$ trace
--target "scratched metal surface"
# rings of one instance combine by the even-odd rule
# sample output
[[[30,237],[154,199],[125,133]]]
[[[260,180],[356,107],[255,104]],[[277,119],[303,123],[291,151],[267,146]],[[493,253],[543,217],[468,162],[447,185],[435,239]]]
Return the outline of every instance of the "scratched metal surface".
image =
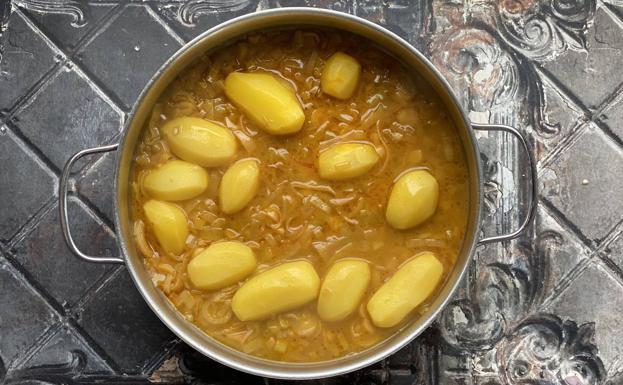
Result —
[[[530,138],[538,164],[539,192],[538,216],[530,231],[516,242],[480,248],[459,294],[433,327],[401,352],[372,367],[334,379],[317,381],[324,384],[495,384],[556,383],[579,384],[623,383],[623,196],[623,2],[619,0],[586,1],[576,0],[212,0],[142,1],[0,0],[0,384],[65,384],[89,382],[227,384],[282,383],[237,373],[198,355],[173,336],[146,307],[123,267],[84,264],[70,255],[60,235],[57,202],[58,172],[71,153],[87,147],[118,142],[124,119],[143,85],[160,64],[184,43],[205,29],[238,15],[274,7],[308,5],[349,12],[389,27],[424,52],[447,77],[474,121],[504,123],[517,127]],[[111,219],[112,155],[106,155],[83,162],[73,178],[70,211],[80,245],[92,254],[117,254]],[[498,135],[478,135],[487,173],[485,226],[488,233],[508,231],[516,223],[526,195],[523,160],[513,139]]]

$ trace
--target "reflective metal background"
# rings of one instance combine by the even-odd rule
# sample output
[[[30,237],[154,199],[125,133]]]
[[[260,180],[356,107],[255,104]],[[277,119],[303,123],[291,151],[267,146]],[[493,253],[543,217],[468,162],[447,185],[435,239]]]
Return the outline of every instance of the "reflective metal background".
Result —
[[[259,9],[293,5],[316,5],[353,13],[388,27],[423,51],[451,82],[474,121],[512,124],[531,137],[539,163],[540,199],[537,221],[530,234],[506,246],[490,245],[478,253],[463,290],[435,326],[402,351],[378,365],[326,383],[463,384],[553,382],[576,378],[576,383],[623,382],[623,328],[619,317],[623,304],[623,128],[623,4],[618,0],[598,2],[564,0],[532,1],[464,0],[421,2],[403,0],[299,1],[295,0],[119,1],[81,3],[73,0],[0,0],[0,128],[0,378],[10,383],[31,383],[32,378],[51,383],[79,383],[98,380],[136,382],[165,378],[167,382],[212,383],[273,383],[237,373],[207,360],[177,341],[147,308],[123,268],[90,265],[77,261],[67,250],[60,234],[56,193],[60,167],[72,152],[91,146],[117,142],[120,128],[138,93],[160,64],[186,41],[219,22]],[[86,161],[76,175],[70,210],[80,246],[92,253],[117,253],[111,228],[112,155]],[[520,201],[514,199],[519,180],[516,144],[505,136],[479,134],[487,172],[485,227],[495,233],[507,230],[516,223]]]

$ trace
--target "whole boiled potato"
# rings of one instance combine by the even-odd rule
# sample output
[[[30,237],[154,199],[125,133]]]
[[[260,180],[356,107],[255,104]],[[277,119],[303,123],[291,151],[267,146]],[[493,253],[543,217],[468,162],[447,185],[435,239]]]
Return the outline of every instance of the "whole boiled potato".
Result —
[[[318,171],[321,178],[329,180],[343,180],[355,178],[364,174],[371,170],[376,164],[380,158],[373,145],[363,143],[339,143],[331,146],[319,154],[318,161]]]
[[[297,261],[293,262],[287,262],[267,270],[248,280],[235,294],[232,301],[232,309],[237,318],[243,321],[260,320],[279,313],[297,308],[308,303],[317,297],[320,284],[320,279],[311,263],[304,261]]]
[[[214,242],[206,249],[201,252],[190,261],[187,267],[188,276],[191,282],[196,288],[204,290],[214,290],[229,286],[238,282],[253,272],[257,264],[256,257],[251,248],[240,242],[234,241]]]
[[[326,321],[339,321],[345,319],[350,315],[358,308],[370,282],[371,276],[369,264],[366,261],[353,259],[339,260],[330,268],[323,281],[318,298],[317,310],[320,318]]]
[[[392,188],[386,210],[386,220],[393,227],[400,230],[412,228],[422,223],[431,217],[437,208],[439,192],[439,186],[437,180],[426,170],[413,170],[401,176],[400,176]]]
[[[150,200],[144,203],[143,208],[146,218],[160,245],[165,251],[174,254],[179,254],[183,251],[188,234],[188,221],[184,211],[176,205],[171,203],[154,200]]]
[[[262,129],[273,135],[286,135],[300,131],[305,120],[304,112],[293,90],[278,80],[273,75],[266,73],[253,73],[231,72],[225,80],[225,92],[228,98]]]
[[[179,160],[170,160],[155,169],[150,171],[143,180],[143,187],[149,196],[160,200],[173,201],[178,201],[190,199],[204,192],[208,186],[208,175],[207,171],[198,165]]]
[[[374,325],[385,328],[394,326],[400,323],[410,312],[427,299],[438,285],[442,277],[443,271],[443,265],[431,252],[426,252],[417,256],[405,264],[386,282],[376,291],[367,304],[367,309]]]
[[[234,134],[227,128],[215,123],[200,118],[192,117],[179,117],[166,122],[162,127],[162,131],[173,154],[185,161],[197,164],[204,167],[216,167],[226,165],[234,159],[237,149],[237,143]]]

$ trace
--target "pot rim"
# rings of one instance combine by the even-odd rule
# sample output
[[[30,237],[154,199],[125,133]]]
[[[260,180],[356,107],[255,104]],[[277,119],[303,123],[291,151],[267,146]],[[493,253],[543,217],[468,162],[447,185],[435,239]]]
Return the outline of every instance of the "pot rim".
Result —
[[[471,122],[446,79],[423,54],[401,37],[381,26],[351,14],[326,9],[298,7],[265,10],[240,16],[222,23],[202,33],[184,45],[168,59],[155,73],[140,93],[124,125],[117,153],[114,180],[114,222],[119,244],[125,263],[138,290],[151,309],[169,329],[182,340],[204,355],[222,364],[247,373],[271,378],[297,380],[325,378],[351,372],[366,367],[387,357],[402,348],[428,328],[450,301],[464,277],[477,245],[477,234],[482,225],[481,210],[483,197],[482,184],[482,165],[475,135],[470,128]],[[245,22],[254,19],[280,15],[285,17],[292,14],[311,15],[356,24],[384,35],[397,43],[417,59],[431,74],[437,83],[442,87],[464,123],[475,159],[476,178],[470,174],[470,181],[476,179],[478,184],[476,196],[470,196],[470,204],[476,206],[473,228],[473,239],[470,246],[463,249],[467,256],[465,263],[461,266],[455,265],[456,272],[453,281],[447,280],[444,287],[445,297],[440,300],[441,292],[435,301],[434,309],[414,322],[419,322],[419,326],[408,334],[382,348],[377,348],[392,337],[388,337],[367,350],[378,349],[372,354],[363,358],[364,351],[332,360],[313,363],[295,363],[262,359],[241,352],[225,345],[209,336],[210,342],[206,340],[200,341],[172,322],[148,292],[147,285],[152,285],[151,281],[145,282],[138,277],[134,264],[129,257],[130,253],[125,239],[121,230],[123,223],[120,217],[120,179],[122,164],[123,149],[127,144],[129,133],[137,112],[154,85],[172,64],[207,37],[215,33]],[[236,353],[225,356],[213,351],[208,345],[219,344]],[[234,357],[242,354],[244,362]],[[464,242],[469,242],[469,234],[466,233]]]

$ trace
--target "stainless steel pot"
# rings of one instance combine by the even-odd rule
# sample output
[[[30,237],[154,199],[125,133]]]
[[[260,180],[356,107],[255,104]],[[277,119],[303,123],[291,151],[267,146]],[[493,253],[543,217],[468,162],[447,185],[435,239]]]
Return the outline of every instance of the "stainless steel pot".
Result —
[[[121,143],[79,151],[69,159],[62,172],[59,198],[63,233],[70,248],[78,257],[89,262],[125,264],[142,296],[159,318],[180,338],[203,354],[230,367],[261,376],[289,379],[306,379],[328,377],[356,370],[378,361],[395,352],[415,338],[430,324],[449,301],[465,272],[476,247],[486,243],[509,240],[519,235],[531,221],[535,206],[536,175],[534,161],[526,141],[516,129],[506,126],[472,124],[443,77],[424,56],[401,38],[380,26],[354,16],[333,11],[308,8],[286,8],[255,13],[231,20],[205,32],[184,46],[161,67],[142,91],[125,127]],[[339,29],[366,37],[403,62],[405,66],[420,74],[431,83],[452,115],[464,147],[470,179],[470,202],[469,221],[464,242],[455,266],[443,288],[426,313],[386,340],[362,352],[333,360],[308,364],[279,362],[260,359],[232,349],[211,338],[182,317],[166,298],[153,284],[133,241],[130,217],[129,180],[134,150],[141,130],[157,98],[170,82],[194,60],[208,51],[216,50],[250,32],[258,30],[307,26]],[[516,230],[512,233],[478,240],[481,227],[480,213],[483,202],[483,174],[478,147],[472,129],[505,131],[513,135],[526,153],[529,161],[530,183],[529,211]],[[68,182],[72,165],[82,156],[117,150],[116,161],[114,207],[116,232],[121,252],[121,257],[103,258],[86,255],[75,244],[69,228],[67,206]]]

